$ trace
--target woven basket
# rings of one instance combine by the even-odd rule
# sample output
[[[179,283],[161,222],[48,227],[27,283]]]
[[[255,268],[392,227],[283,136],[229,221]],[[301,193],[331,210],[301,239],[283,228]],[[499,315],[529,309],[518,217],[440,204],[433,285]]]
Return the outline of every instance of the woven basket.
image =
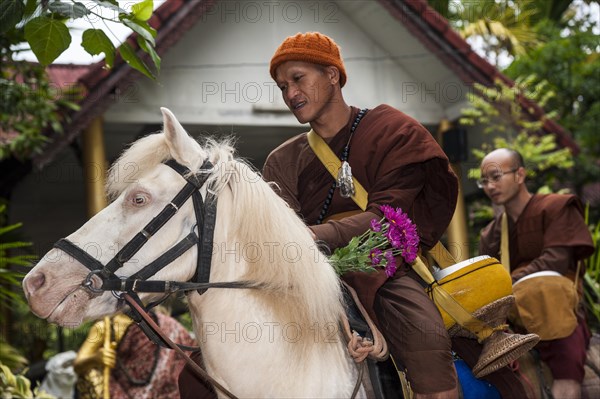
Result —
[[[480,378],[489,374],[509,364],[520,357],[534,347],[539,341],[539,337],[535,334],[521,334],[509,333],[502,331],[495,331],[492,335],[483,341],[483,348],[478,361],[472,371],[476,378]],[[514,296],[510,295],[494,301],[475,311],[473,316],[485,322],[491,327],[496,327],[505,323],[508,312],[514,303]],[[456,336],[477,339],[474,334],[456,324],[449,329],[450,336]]]

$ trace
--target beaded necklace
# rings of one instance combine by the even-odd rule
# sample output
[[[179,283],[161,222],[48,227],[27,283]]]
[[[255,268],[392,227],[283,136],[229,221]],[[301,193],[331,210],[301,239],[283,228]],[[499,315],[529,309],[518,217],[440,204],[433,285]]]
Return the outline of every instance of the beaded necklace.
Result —
[[[352,139],[354,132],[362,118],[367,113],[368,109],[365,108],[360,110],[351,127],[350,131],[350,135],[348,141],[343,150],[341,158],[342,164],[348,160],[351,139]],[[318,218],[316,222],[317,226],[322,223],[326,215],[333,198],[333,195],[337,186],[337,182],[334,178],[334,181],[329,190]]]

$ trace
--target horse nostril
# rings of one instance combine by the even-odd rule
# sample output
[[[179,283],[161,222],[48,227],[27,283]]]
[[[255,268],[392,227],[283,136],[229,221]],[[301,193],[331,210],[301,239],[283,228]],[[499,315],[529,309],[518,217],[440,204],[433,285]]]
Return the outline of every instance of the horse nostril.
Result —
[[[27,294],[29,295],[33,294],[36,290],[40,289],[45,283],[45,277],[44,273],[38,272],[28,277],[24,282],[24,287]]]

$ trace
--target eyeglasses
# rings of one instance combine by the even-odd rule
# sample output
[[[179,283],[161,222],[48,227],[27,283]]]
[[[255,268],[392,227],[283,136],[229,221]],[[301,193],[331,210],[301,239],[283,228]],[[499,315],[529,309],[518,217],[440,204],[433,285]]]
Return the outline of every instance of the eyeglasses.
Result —
[[[515,170],[505,171],[500,171],[497,173],[492,175],[487,178],[482,178],[477,180],[476,183],[478,188],[482,189],[486,186],[491,183],[498,183],[503,176],[509,174],[514,173],[519,169],[513,169]]]

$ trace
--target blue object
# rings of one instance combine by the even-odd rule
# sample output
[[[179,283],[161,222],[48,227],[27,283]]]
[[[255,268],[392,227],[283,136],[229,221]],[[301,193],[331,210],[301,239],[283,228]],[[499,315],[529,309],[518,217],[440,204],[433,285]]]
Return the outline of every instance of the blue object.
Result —
[[[471,370],[464,360],[460,359],[456,359],[454,363],[457,373],[459,382],[463,395],[463,399],[501,399],[501,395],[495,386],[484,380],[477,379],[473,374]]]

